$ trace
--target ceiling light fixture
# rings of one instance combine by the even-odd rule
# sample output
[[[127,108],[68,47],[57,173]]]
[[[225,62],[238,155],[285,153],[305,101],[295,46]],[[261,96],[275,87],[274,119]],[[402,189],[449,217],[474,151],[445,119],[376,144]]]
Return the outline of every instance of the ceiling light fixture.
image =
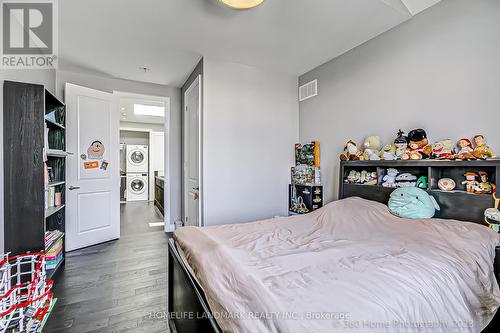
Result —
[[[248,9],[253,8],[261,4],[264,0],[219,0],[222,2],[226,5],[232,8],[237,9]]]
[[[134,114],[139,115],[151,116],[160,117],[164,117],[165,115],[165,109],[164,107],[148,105],[140,104],[134,104]]]

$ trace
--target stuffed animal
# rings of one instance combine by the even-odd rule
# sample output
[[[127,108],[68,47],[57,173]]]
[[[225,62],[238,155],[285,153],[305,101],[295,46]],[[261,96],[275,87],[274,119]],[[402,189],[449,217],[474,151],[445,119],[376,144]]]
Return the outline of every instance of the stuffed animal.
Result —
[[[463,181],[462,182],[463,185],[466,185],[466,191],[470,193],[474,193],[476,191],[475,190],[479,184],[476,179],[478,176],[478,174],[473,172],[466,172],[464,175],[466,179]]]
[[[395,186],[398,187],[415,187],[416,185],[416,183],[417,177],[413,175],[410,173],[402,173],[398,175],[395,180],[396,182]]]
[[[408,159],[416,160],[426,158],[427,154],[424,152],[424,148],[428,146],[428,141],[426,132],[422,129],[416,129],[409,132],[408,137],[409,142],[408,143],[409,151],[408,151],[400,157],[405,160],[410,160]]]
[[[442,159],[450,159],[454,157],[455,153],[454,144],[452,140],[443,140],[435,143],[430,146],[430,156],[431,158]]]
[[[351,160],[359,160],[362,153],[357,147],[355,143],[351,140],[347,141],[347,142],[344,147],[344,151],[340,156],[340,160],[344,161]]]
[[[396,187],[396,177],[399,173],[398,169],[390,168],[388,169],[387,170],[387,174],[383,177],[383,181],[382,186],[391,188]]]
[[[396,145],[394,144],[386,144],[382,149],[380,154],[380,158],[383,160],[395,160],[396,158]]]
[[[431,218],[435,215],[435,210],[441,210],[436,200],[425,191],[417,187],[406,187],[397,189],[391,193],[388,204],[390,212],[396,216],[414,219]]]
[[[363,143],[364,151],[362,157],[363,160],[380,160],[379,154],[380,156],[381,138],[378,136],[370,136],[365,139],[364,145]]]
[[[394,145],[396,146],[395,157],[397,160],[401,159],[403,155],[407,152],[408,146],[408,139],[405,135],[404,137],[404,132],[400,130],[399,129],[398,134],[397,138],[394,141]]]
[[[458,141],[457,145],[458,145],[459,149],[458,153],[455,155],[455,159],[462,160],[475,160],[476,158],[473,153],[474,151],[471,141],[467,138],[463,138]]]
[[[418,178],[416,183],[416,187],[424,189],[427,189],[428,187],[428,177],[426,176],[422,176]]]
[[[474,156],[479,159],[493,158],[496,157],[492,150],[486,145],[486,143],[485,139],[483,135],[477,135],[473,138],[475,146],[473,153]]]

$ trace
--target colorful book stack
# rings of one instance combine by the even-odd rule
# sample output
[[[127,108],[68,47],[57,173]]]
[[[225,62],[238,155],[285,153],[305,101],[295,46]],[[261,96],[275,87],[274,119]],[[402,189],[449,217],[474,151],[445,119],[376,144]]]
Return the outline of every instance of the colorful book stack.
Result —
[[[64,233],[58,230],[53,230],[51,231],[47,231],[45,234],[45,247],[46,249],[50,249],[54,242],[60,238],[63,234]]]
[[[63,244],[63,239],[59,238],[54,244],[46,253],[46,269],[48,270],[56,268],[58,264],[62,261],[63,257],[63,250],[62,252]]]
[[[319,141],[315,141],[305,144],[295,144],[295,166],[291,168],[291,183],[295,185],[304,185],[315,186],[321,185],[320,168],[320,159],[319,155],[320,149]]]

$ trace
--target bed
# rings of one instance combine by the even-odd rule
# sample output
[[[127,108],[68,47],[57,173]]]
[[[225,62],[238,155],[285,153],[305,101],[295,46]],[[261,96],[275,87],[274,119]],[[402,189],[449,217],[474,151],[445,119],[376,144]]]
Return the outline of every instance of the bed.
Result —
[[[500,304],[500,291],[494,272],[495,249],[500,243],[499,235],[479,224],[447,219],[408,220],[393,216],[384,204],[352,195],[329,204],[317,211],[303,216],[267,220],[252,223],[201,228],[188,227],[179,229],[169,243],[169,324],[173,332],[396,332],[481,332],[492,321]]]

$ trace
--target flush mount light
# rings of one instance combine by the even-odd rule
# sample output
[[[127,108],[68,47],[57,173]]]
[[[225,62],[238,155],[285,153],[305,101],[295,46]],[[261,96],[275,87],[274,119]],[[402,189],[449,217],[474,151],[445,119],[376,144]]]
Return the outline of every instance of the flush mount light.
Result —
[[[160,106],[156,106],[140,104],[134,104],[134,114],[137,115],[153,116],[160,117],[164,117],[165,115],[165,108]]]
[[[232,8],[239,9],[248,9],[253,8],[261,4],[264,0],[219,0],[222,2],[226,5]]]

